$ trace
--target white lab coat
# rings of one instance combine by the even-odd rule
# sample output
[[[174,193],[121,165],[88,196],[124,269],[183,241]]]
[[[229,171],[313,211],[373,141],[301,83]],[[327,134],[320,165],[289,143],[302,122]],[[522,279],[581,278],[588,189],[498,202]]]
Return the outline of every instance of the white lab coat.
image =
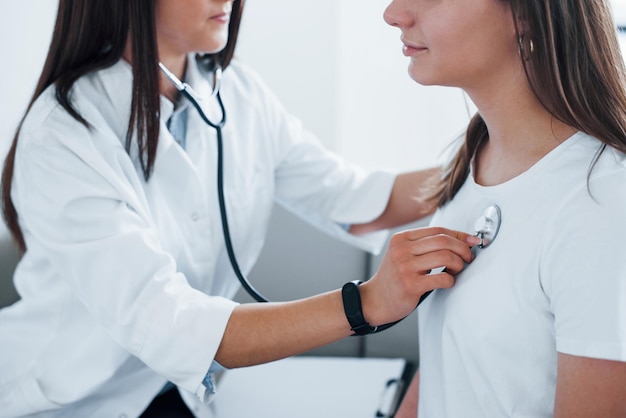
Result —
[[[79,79],[71,95],[78,111],[91,125],[90,130],[77,122],[62,109],[50,88],[37,100],[23,125],[17,152],[12,194],[28,249],[15,272],[15,284],[22,300],[0,311],[0,417],[30,415],[45,417],[134,417],[143,410],[167,380],[174,382],[199,409],[206,398],[202,381],[212,361],[235,303],[230,300],[239,287],[226,257],[216,195],[216,163],[215,130],[208,128],[193,109],[189,114],[186,152],[177,145],[163,124],[172,112],[172,104],[163,98],[158,155],[151,180],[145,183],[136,158],[129,157],[124,146],[130,103],[132,73],[129,65],[122,61],[112,67]],[[330,232],[357,243],[336,224],[363,222],[375,218],[385,207],[394,178],[391,173],[362,173],[329,153],[289,115],[254,73],[235,62],[224,73],[222,94],[228,117],[224,132],[226,197],[233,241],[243,272],[249,272],[261,251],[274,199]],[[187,79],[205,98],[212,88],[191,59]],[[383,244],[381,235],[361,242],[370,251]],[[216,118],[216,103],[208,103],[205,108]]]

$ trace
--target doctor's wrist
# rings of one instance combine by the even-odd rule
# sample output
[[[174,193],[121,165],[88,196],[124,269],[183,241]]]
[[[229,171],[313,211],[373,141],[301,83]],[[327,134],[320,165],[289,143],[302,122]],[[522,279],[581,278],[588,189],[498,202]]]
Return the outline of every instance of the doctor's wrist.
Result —
[[[377,331],[377,327],[368,322],[364,313],[363,304],[363,298],[361,292],[363,288],[360,281],[356,280],[346,283],[342,288],[342,299],[344,311],[347,320],[354,335],[365,335],[373,333]]]

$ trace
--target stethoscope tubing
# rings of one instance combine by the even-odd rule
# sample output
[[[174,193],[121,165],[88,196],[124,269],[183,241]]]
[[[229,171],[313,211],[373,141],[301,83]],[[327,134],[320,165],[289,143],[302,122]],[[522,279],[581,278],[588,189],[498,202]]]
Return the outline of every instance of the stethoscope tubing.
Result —
[[[221,117],[220,121],[216,123],[210,120],[202,108],[191,88],[188,84],[181,81],[160,62],[159,67],[177,89],[192,105],[197,111],[199,115],[205,123],[216,131],[217,141],[217,190],[223,235],[229,261],[234,272],[241,285],[246,291],[255,301],[263,303],[270,301],[257,290],[253,286],[242,272],[236,257],[232,242],[229,225],[225,199],[224,186],[224,181],[223,134],[222,129],[226,122],[226,112],[219,89],[221,82],[221,68],[217,67],[214,74],[214,92],[211,97],[215,97],[219,105],[221,113]]]
[[[220,107],[222,115],[221,120],[217,123],[212,122],[203,110],[198,102],[186,88],[181,92],[194,106],[205,123],[215,129],[217,138],[217,190],[222,228],[225,244],[230,263],[236,276],[245,290],[255,301],[263,303],[270,301],[257,290],[253,286],[242,272],[236,257],[232,242],[229,225],[225,199],[224,186],[224,163],[223,136],[222,129],[226,122],[226,113],[221,96],[220,92],[217,92],[216,97]]]
[[[222,125],[211,125],[215,128],[217,135],[217,187],[220,212],[222,220],[222,229],[228,256],[234,272],[241,284],[249,295],[258,302],[264,303],[270,301],[254,288],[247,278],[241,271],[234,250],[231,238],[225,200],[224,189],[224,169]],[[224,109],[220,94],[218,92],[217,98],[224,113]],[[224,115],[221,122],[226,120]],[[208,118],[204,117],[202,118],[208,121]]]

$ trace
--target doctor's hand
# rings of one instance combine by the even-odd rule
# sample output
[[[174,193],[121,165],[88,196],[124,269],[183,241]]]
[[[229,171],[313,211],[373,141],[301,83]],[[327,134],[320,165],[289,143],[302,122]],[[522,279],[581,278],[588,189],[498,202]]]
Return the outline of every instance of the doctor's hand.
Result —
[[[464,269],[465,263],[470,263],[474,258],[470,247],[480,243],[480,239],[470,234],[438,227],[430,227],[403,231],[393,235],[377,272],[372,278],[360,286],[364,316],[371,325],[381,325],[401,319],[410,314],[416,307],[422,295],[434,289],[452,287],[455,281],[454,276]],[[437,269],[431,274],[432,269]],[[445,270],[439,268],[445,266]]]

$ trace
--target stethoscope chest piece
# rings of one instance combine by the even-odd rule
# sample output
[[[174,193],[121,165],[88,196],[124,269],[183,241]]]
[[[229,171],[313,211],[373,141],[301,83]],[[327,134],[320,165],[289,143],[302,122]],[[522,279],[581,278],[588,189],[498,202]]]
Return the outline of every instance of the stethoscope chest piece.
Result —
[[[475,236],[479,237],[482,241],[476,246],[480,248],[485,248],[489,246],[497,236],[501,222],[501,210],[496,204],[492,204],[485,209],[480,217],[475,221],[474,226]]]

